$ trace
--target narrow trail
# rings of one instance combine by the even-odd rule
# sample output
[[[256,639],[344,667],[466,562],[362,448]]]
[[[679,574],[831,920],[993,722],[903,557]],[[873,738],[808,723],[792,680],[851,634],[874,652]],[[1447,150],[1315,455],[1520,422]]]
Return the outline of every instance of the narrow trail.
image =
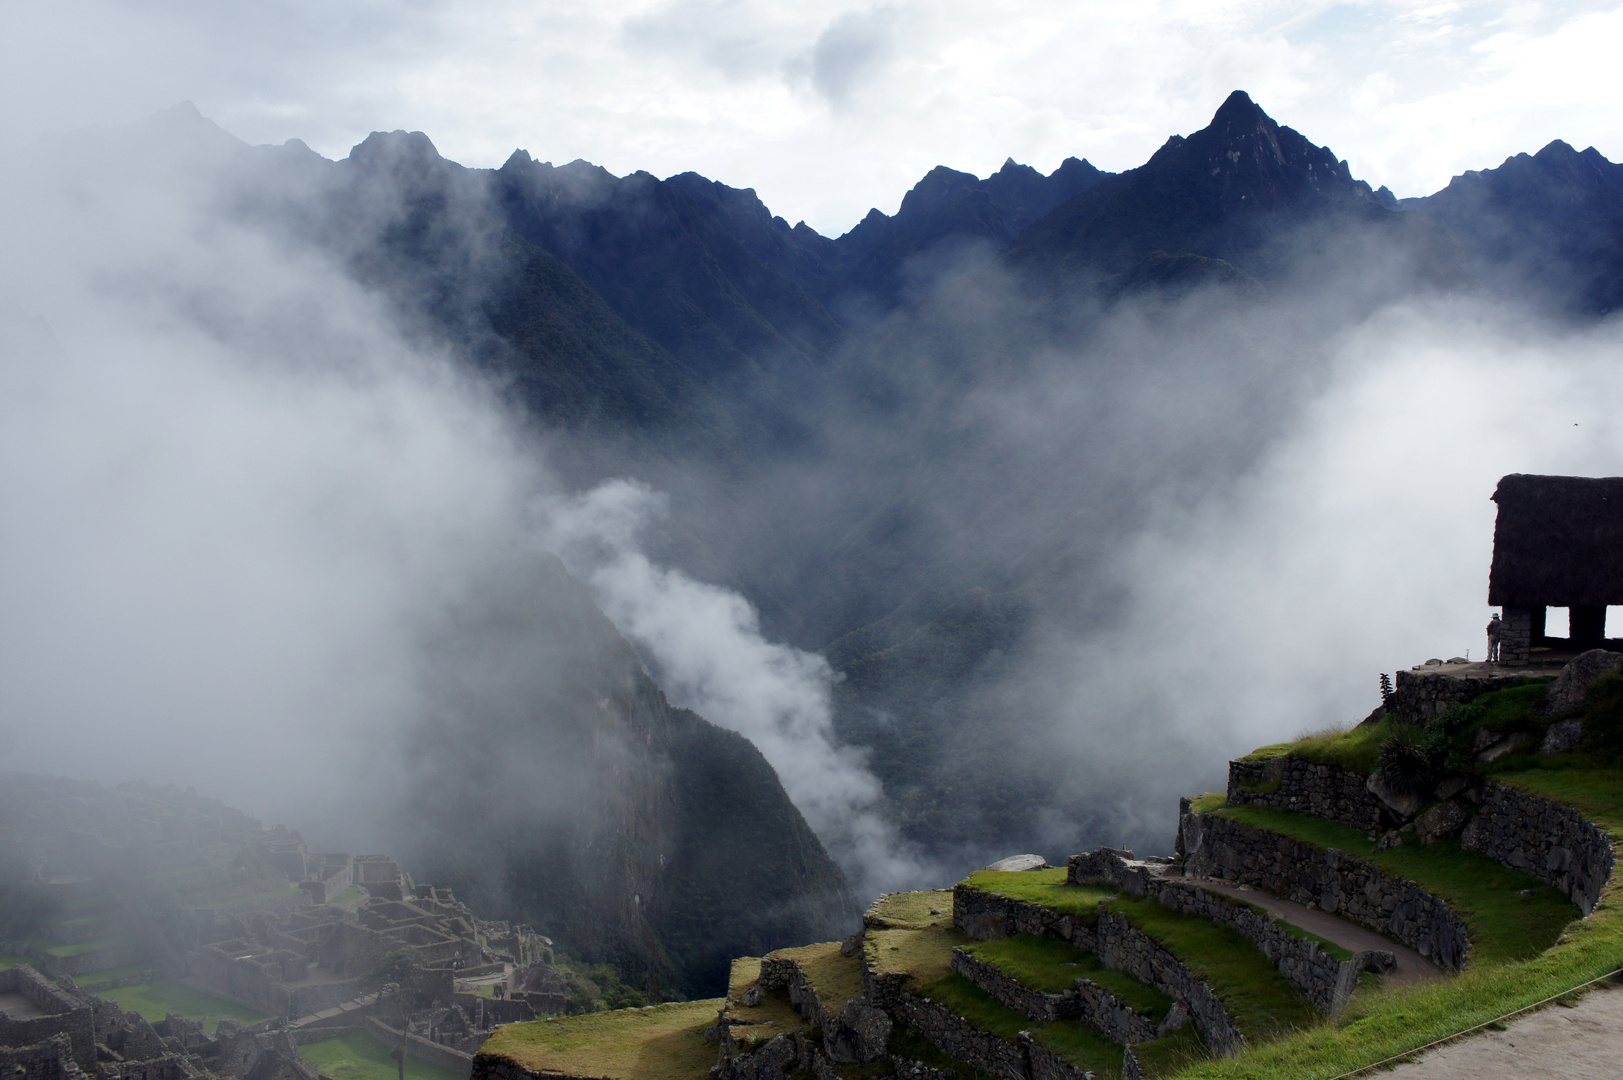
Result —
[[[1487,1031],[1432,1050],[1419,1059],[1385,1071],[1363,1074],[1385,1080],[1476,1080],[1490,1078],[1509,1080],[1615,1080],[1623,1071],[1623,989],[1611,987],[1590,990],[1572,1007],[1552,1005],[1507,1023],[1504,1031]]]
[[[1187,879],[1203,888],[1255,904],[1290,923],[1354,952],[1369,950],[1387,950],[1395,956],[1396,967],[1381,977],[1389,983],[1398,984],[1445,978],[1449,973],[1410,947],[1395,942],[1375,932],[1320,910],[1249,887],[1217,879],[1192,877]]]

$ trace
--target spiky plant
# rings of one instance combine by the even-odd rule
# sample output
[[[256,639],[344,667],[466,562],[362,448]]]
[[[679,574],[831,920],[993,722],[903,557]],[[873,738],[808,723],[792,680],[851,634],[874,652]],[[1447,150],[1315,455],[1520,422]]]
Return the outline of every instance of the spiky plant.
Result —
[[[1420,795],[1430,787],[1434,772],[1430,756],[1424,746],[1401,730],[1383,742],[1380,748],[1377,773],[1384,785],[1397,794],[1409,796]]]

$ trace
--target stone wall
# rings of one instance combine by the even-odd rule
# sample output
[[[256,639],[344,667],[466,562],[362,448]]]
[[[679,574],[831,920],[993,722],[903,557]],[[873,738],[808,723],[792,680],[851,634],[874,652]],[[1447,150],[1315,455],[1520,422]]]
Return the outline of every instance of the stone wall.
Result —
[[[1295,758],[1276,758],[1268,761],[1231,760],[1227,787],[1228,801],[1231,805],[1261,805],[1309,814],[1340,822],[1365,832],[1383,828],[1383,803],[1366,787],[1368,778],[1363,774],[1339,766],[1318,764]]]
[[[1185,1007],[1210,1050],[1218,1057],[1229,1056],[1244,1048],[1244,1040],[1215,992],[1171,953],[1146,934],[1132,926],[1125,915],[1107,908],[1101,914],[1098,927],[1099,955],[1106,967],[1128,973],[1156,987]]]
[[[30,1045],[13,1045],[0,1038],[0,1075],[9,1079],[20,1073],[27,1080],[77,1080],[85,1075],[78,1067],[70,1040],[66,1035],[57,1034]]]
[[[1059,940],[1083,951],[1097,952],[1095,931],[1073,916],[1059,913],[1039,905],[988,892],[961,882],[954,889],[953,919],[955,927],[977,940],[995,940],[1018,934],[1027,934]]]
[[[1028,1072],[1031,1080],[1092,1080],[1094,1073],[1074,1066],[1048,1050],[1027,1032],[1022,1032],[1020,1036],[1021,1044],[1027,1056]]]
[[[414,1034],[407,1034],[405,1043],[408,1055],[429,1064],[449,1070],[459,1076],[470,1076],[472,1071],[473,1055],[432,1041]],[[398,1029],[392,1028],[374,1016],[368,1016],[365,1021],[364,1030],[383,1046],[392,1049],[401,1046],[401,1035]]]
[[[1079,1010],[1079,999],[1075,987],[1060,993],[1039,991],[1029,988],[990,965],[982,962],[961,948],[954,948],[951,963],[952,970],[978,986],[997,1002],[1039,1023],[1047,1023],[1074,1018]]]
[[[1442,900],[1409,880],[1390,875],[1376,866],[1334,849],[1319,851],[1278,834],[1252,829],[1216,814],[1191,812],[1185,799],[1180,819],[1177,850],[1186,857],[1185,872],[1193,876],[1208,876],[1253,885],[1282,898],[1319,907],[1408,945],[1448,970],[1462,970],[1469,947],[1464,921]]]
[[[1329,956],[1318,942],[1299,937],[1284,929],[1263,909],[1186,882],[1163,881],[1154,898],[1174,910],[1201,917],[1232,930],[1256,944],[1286,978],[1301,989],[1315,1009],[1332,1014],[1341,1012],[1356,987],[1358,974],[1371,960],[1366,952],[1341,962]]]
[[[93,1069],[96,1059],[94,1017],[90,1006],[77,1000],[51,984],[29,965],[23,964],[0,971],[0,991],[18,994],[46,1016],[24,1019],[0,1019],[0,1045],[21,1046],[43,1043],[60,1033],[69,1039],[74,1059],[85,1069]]]
[[[1614,867],[1613,844],[1607,833],[1571,807],[1491,781],[1484,785],[1478,813],[1469,821],[1461,838],[1462,847],[1479,852],[1503,864],[1521,870],[1549,884],[1566,894],[1587,916],[1592,911]]]
[[[1512,676],[1462,678],[1423,669],[1419,671],[1403,670],[1397,671],[1394,692],[1386,704],[1388,714],[1402,722],[1423,722],[1445,712],[1454,705],[1467,703],[1483,693],[1505,688]]]
[[[895,1010],[897,1019],[918,1032],[947,1055],[999,1080],[1028,1080],[1027,1054],[1024,1047],[978,1030],[947,1008],[931,1000],[904,991],[899,995]]]
[[[1219,1056],[1228,1054],[1244,1044],[1215,993],[1170,953],[1128,923],[1126,916],[1103,909],[1096,927],[1090,929],[1071,916],[960,884],[955,889],[954,924],[966,933],[985,941],[1021,933],[1052,938],[1098,955],[1106,967],[1129,972],[1182,1003],[1190,1013],[1210,1049]]]

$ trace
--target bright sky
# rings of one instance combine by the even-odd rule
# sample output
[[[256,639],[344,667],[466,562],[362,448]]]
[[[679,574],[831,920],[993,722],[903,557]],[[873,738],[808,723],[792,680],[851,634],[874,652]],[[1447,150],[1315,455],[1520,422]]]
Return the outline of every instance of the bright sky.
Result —
[[[41,131],[128,120],[187,99],[230,131],[256,144],[297,137],[335,158],[374,129],[423,129],[445,155],[470,165],[496,166],[517,146],[558,164],[580,156],[621,174],[642,168],[662,176],[689,170],[757,191],[775,212],[838,235],[874,206],[891,213],[908,187],[937,163],[985,175],[1010,156],[1048,172],[1070,154],[1114,171],[1139,165],[1168,135],[1201,128],[1229,91],[1244,88],[1273,116],[1350,160],[1355,174],[1404,196],[1430,193],[1463,169],[1487,167],[1558,138],[1623,159],[1622,6],[1595,3],[1319,2],[1133,0],[927,0],[878,4],[856,0],[150,0],[14,0],[0,5],[0,143],[12,150]]]

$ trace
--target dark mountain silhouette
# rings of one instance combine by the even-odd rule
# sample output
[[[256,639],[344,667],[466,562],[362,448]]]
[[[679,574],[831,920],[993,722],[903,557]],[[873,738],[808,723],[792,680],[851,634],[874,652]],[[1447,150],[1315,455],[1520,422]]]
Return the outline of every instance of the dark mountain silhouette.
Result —
[[[1427,213],[1458,235],[1479,275],[1493,288],[1522,298],[1533,297],[1553,309],[1583,316],[1603,315],[1623,307],[1623,165],[1610,162],[1592,146],[1581,152],[1557,139],[1533,155],[1517,154],[1495,169],[1468,172],[1453,178],[1445,189],[1427,197],[1402,200],[1403,208]]]
[[[1186,138],[1172,136],[1145,165],[1104,179],[1039,220],[1010,246],[1007,259],[1030,276],[1061,276],[1131,288],[1171,283],[1234,282],[1242,276],[1265,281],[1278,279],[1315,241],[1359,231],[1372,231],[1388,250],[1402,252],[1414,265],[1413,281],[1447,286],[1466,283],[1470,277],[1451,238],[1423,218],[1403,216],[1352,175],[1345,161],[1267,116],[1243,91],[1234,91],[1218,110],[1208,126]]]
[[[520,576],[509,576],[457,612],[422,677],[438,715],[410,743],[416,767],[402,813],[400,847],[489,916],[530,922],[586,960],[615,963],[631,981],[660,993],[715,994],[725,985],[730,957],[845,933],[858,913],[840,871],[789,799],[772,767],[749,740],[668,703],[631,648],[557,560],[545,556]]]

